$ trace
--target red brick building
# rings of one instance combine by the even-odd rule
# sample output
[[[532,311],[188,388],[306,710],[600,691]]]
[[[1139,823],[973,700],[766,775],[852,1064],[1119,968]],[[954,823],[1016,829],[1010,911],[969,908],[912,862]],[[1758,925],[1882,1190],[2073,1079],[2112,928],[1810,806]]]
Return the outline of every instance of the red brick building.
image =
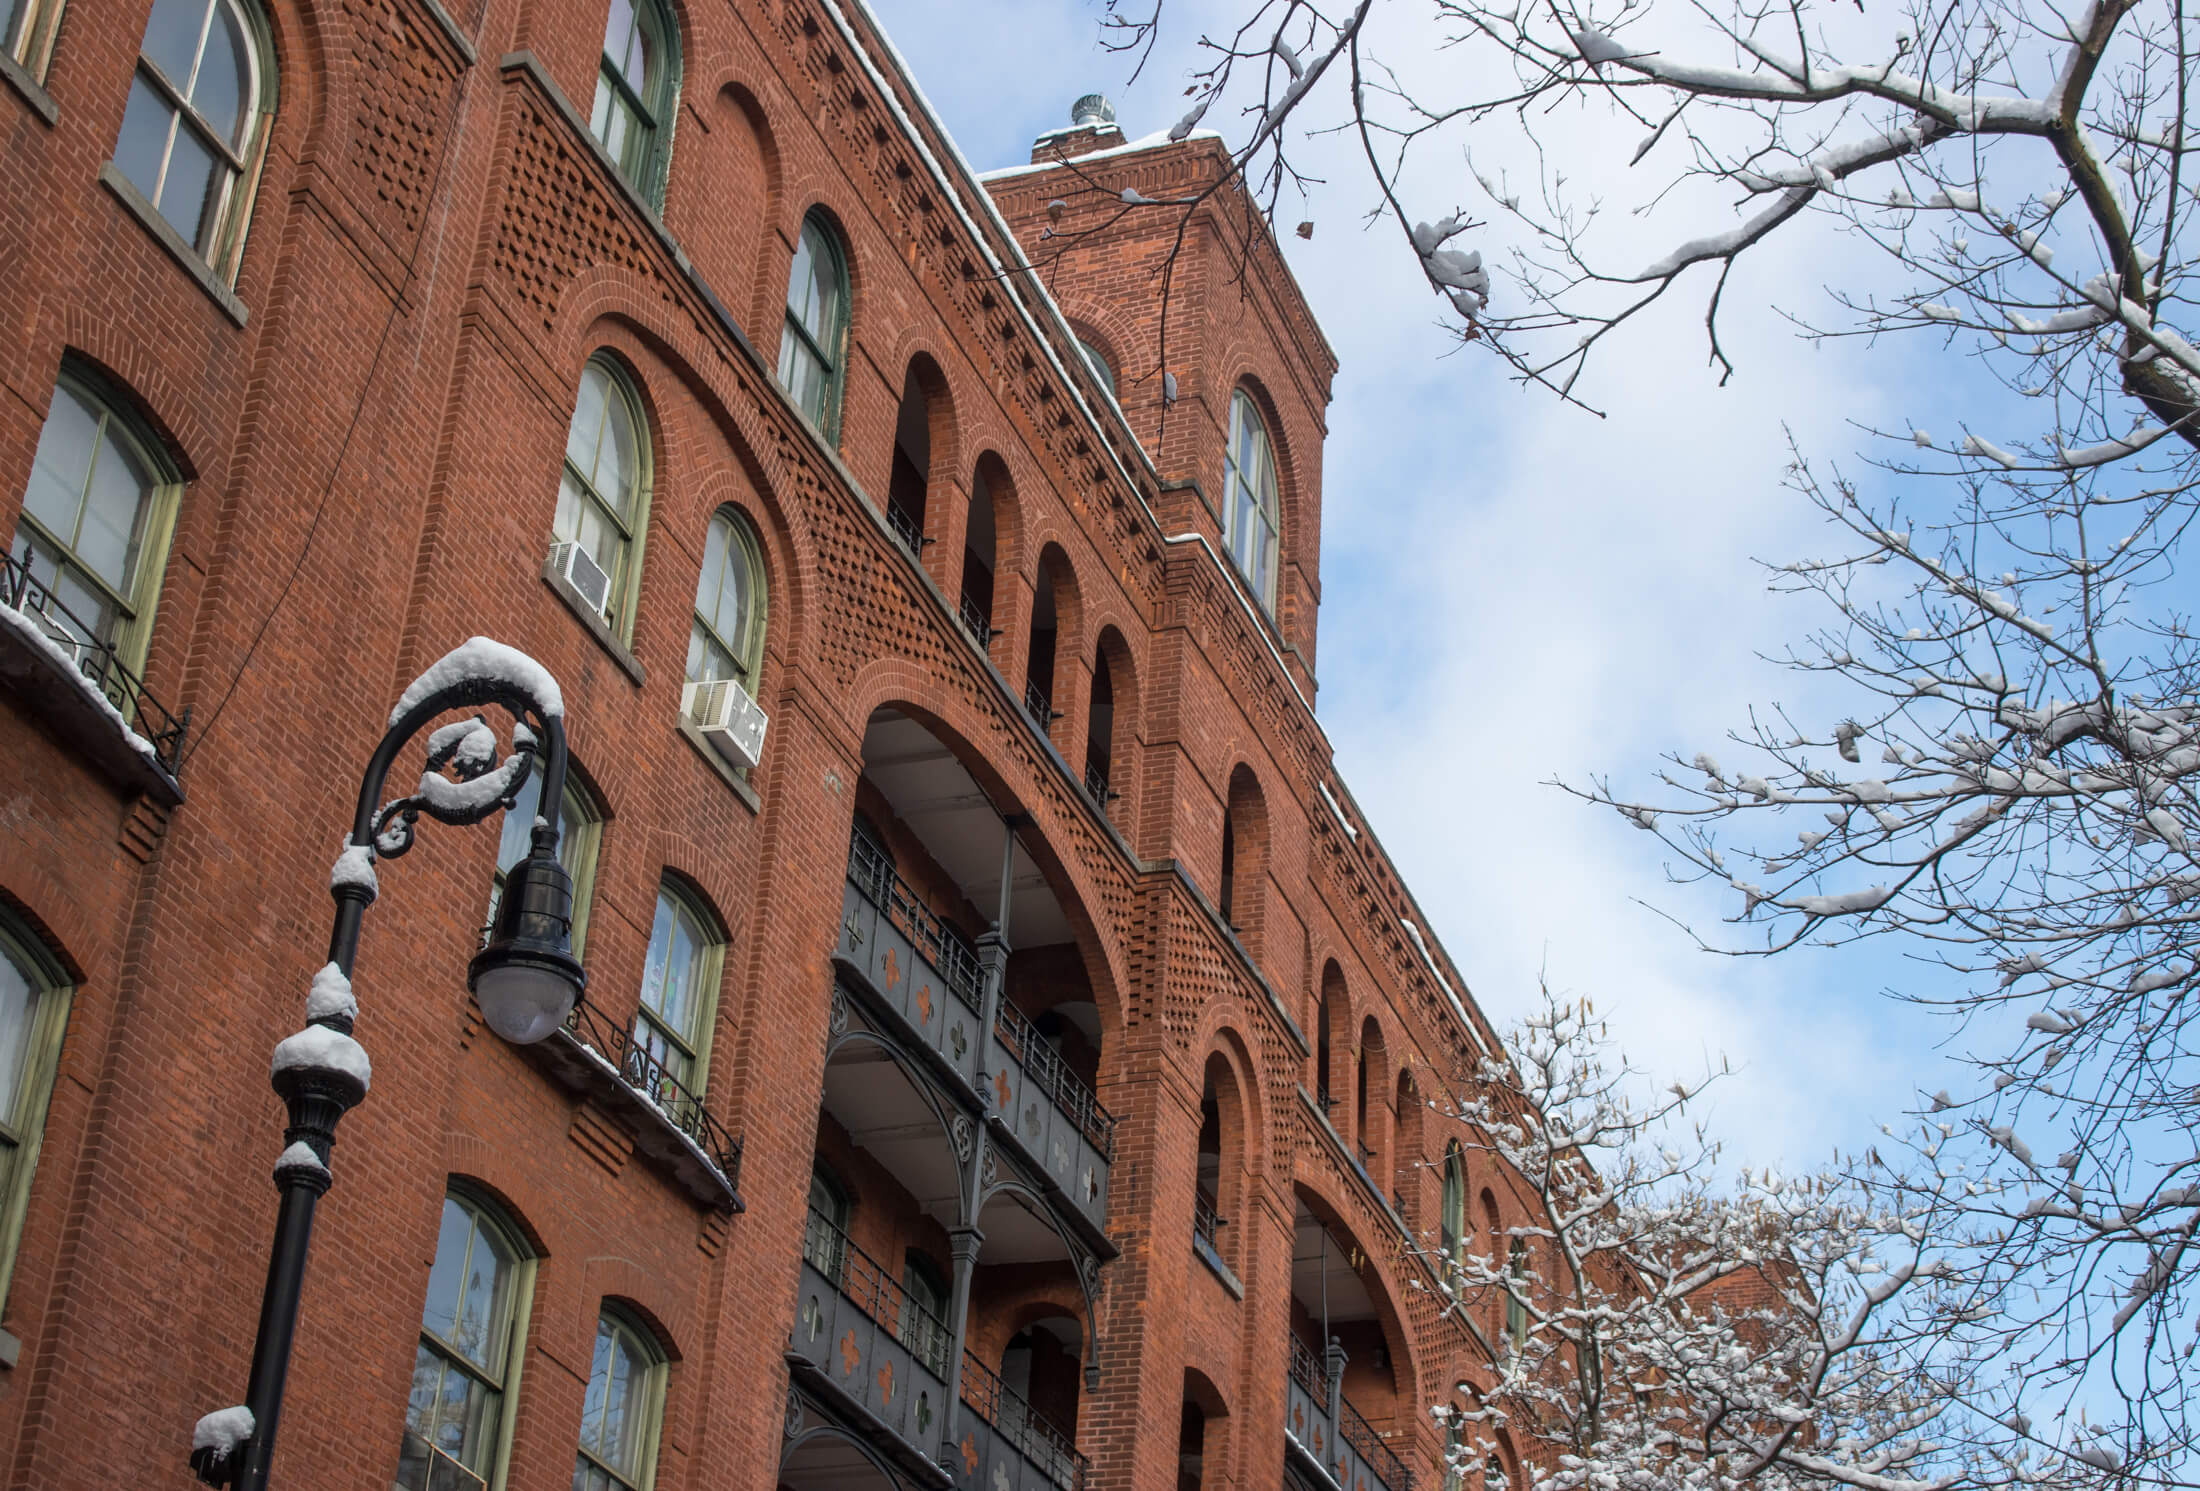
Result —
[[[478,632],[538,658],[561,683],[575,782],[560,810],[590,991],[572,1030],[520,1049],[487,1030],[464,973],[520,829],[426,827],[414,854],[382,864],[355,979],[373,1092],[344,1124],[318,1221],[275,1473],[290,1488],[921,1488],[1434,1487],[1453,1384],[1487,1384],[1495,1321],[1441,1318],[1426,1255],[1491,1240],[1513,1203],[1501,1179],[1446,1162],[1453,1136],[1427,1105],[1496,1042],[1337,776],[1315,714],[1323,420],[1336,363],[1280,257],[1209,138],[1130,145],[1103,119],[1041,139],[1033,167],[975,177],[856,0],[10,0],[4,73],[5,405],[0,410],[0,815],[0,1476],[10,1488],[183,1484],[192,1421],[242,1395],[274,1210],[268,1185],[283,1119],[266,1077],[326,947],[329,872],[386,708],[423,667]],[[1162,305],[1155,278],[1187,209],[1124,200],[1197,202]],[[749,699],[770,719],[759,751],[729,739]]]

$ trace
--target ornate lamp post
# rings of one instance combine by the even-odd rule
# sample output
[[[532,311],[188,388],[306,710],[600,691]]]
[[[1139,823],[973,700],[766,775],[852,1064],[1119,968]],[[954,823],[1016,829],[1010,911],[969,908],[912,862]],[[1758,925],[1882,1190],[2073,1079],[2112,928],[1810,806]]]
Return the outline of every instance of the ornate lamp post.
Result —
[[[316,976],[307,1000],[306,1026],[275,1047],[270,1081],[290,1113],[273,1179],[281,1197],[245,1404],[202,1417],[194,1435],[191,1466],[208,1485],[263,1491],[267,1484],[317,1201],[333,1184],[328,1163],[338,1120],[366,1096],[372,1072],[365,1050],[351,1037],[357,1010],[350,984],[364,912],[378,895],[374,863],[409,851],[419,816],[467,826],[511,806],[541,753],[543,811],[534,820],[530,853],[507,877],[488,941],[471,961],[467,980],[492,1030],[513,1043],[539,1042],[562,1025],[585,988],[586,974],[571,951],[573,883],[557,858],[557,814],[568,763],[560,691],[548,672],[521,652],[477,636],[445,656],[406,689],[364,774],[351,832],[330,879],[336,909],[327,965]],[[512,715],[512,752],[500,762],[497,735],[480,715],[436,729],[427,740],[427,768],[414,794],[382,803],[384,784],[399,751],[433,720],[450,710],[494,703]]]

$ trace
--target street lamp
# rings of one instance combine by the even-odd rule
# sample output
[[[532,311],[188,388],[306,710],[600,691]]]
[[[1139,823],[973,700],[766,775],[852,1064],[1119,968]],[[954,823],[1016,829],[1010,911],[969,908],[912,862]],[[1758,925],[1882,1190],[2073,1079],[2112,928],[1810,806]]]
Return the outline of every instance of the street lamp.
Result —
[[[541,754],[542,788],[528,856],[508,874],[488,939],[468,968],[468,982],[492,1030],[517,1045],[541,1041],[562,1026],[585,989],[586,974],[571,950],[573,883],[557,857],[557,816],[568,764],[561,693],[549,673],[525,654],[476,636],[427,669],[402,695],[363,777],[351,833],[330,877],[336,911],[327,964],[312,981],[305,1028],[277,1044],[270,1081],[290,1113],[273,1179],[281,1197],[245,1404],[206,1415],[196,1427],[190,1464],[207,1485],[265,1491],[299,1309],[314,1210],[333,1180],[328,1165],[338,1120],[366,1096],[372,1073],[366,1052],[352,1036],[357,1007],[350,986],[364,912],[379,893],[373,864],[408,852],[421,814],[458,826],[477,823],[512,805]],[[427,767],[414,794],[382,803],[384,784],[400,750],[444,712],[490,703],[512,715],[511,752],[500,762],[497,735],[481,715],[434,730],[427,743]]]

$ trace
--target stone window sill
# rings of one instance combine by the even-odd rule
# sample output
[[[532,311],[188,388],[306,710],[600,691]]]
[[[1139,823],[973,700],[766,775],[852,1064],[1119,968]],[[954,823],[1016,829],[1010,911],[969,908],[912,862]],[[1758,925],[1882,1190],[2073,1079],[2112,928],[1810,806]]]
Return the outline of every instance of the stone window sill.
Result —
[[[644,682],[645,672],[642,664],[618,638],[605,620],[564,576],[546,558],[542,572],[543,581],[577,617],[597,643],[639,687]]]
[[[1242,1300],[1244,1296],[1244,1287],[1229,1267],[1221,1259],[1217,1252],[1195,1233],[1193,1243],[1193,1250],[1203,1263],[1234,1299]]]
[[[0,75],[51,128],[58,120],[58,105],[48,92],[7,51],[0,51]]]
[[[112,162],[102,164],[98,178],[215,304],[240,328],[248,322],[247,308],[228,286],[224,285],[200,256]]]

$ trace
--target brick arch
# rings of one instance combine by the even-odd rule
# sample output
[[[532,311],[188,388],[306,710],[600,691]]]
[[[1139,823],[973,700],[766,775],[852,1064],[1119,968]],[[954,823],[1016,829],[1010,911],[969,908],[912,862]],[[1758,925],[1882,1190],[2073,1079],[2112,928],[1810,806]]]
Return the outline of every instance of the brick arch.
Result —
[[[1343,1073],[1338,1047],[1339,1034],[1353,1030],[1351,991],[1340,962],[1332,955],[1322,962],[1310,1024],[1310,1042],[1313,1047],[1312,1063],[1317,1097],[1336,1098]],[[1333,1127],[1337,1120],[1332,1113]]]
[[[1146,339],[1137,325],[1115,304],[1079,298],[1060,302],[1062,313],[1073,334],[1091,341],[1108,357],[1115,374],[1119,396],[1130,380],[1141,375],[1128,368],[1129,358],[1146,351]]]
[[[349,34],[332,36],[327,32],[349,33],[348,23],[334,19],[338,7],[305,0],[250,0],[267,20],[276,72],[274,132],[268,140],[267,165],[274,166],[280,158],[301,161],[327,152],[340,121],[350,116],[333,106],[341,101],[342,84],[322,83],[356,70],[331,65],[332,54],[349,53]],[[280,196],[262,191],[254,201],[255,215],[289,199],[287,180]]]
[[[923,478],[924,494],[923,533],[933,546],[956,548],[954,559],[959,564],[959,542],[949,546],[942,541],[960,534],[962,517],[953,498],[963,478],[962,421],[955,392],[933,342],[914,328],[898,340],[896,352],[879,365],[886,367],[901,366],[904,372],[895,398],[897,428],[900,409],[912,393],[922,400],[927,449]],[[939,578],[947,556],[919,555],[919,564]],[[873,494],[874,501],[885,502],[890,488],[890,479]],[[898,431],[890,437],[889,461],[898,444]]]
[[[670,1361],[681,1361],[700,1336],[691,1306],[668,1296],[660,1276],[622,1256],[598,1255],[581,1261],[578,1284],[581,1299],[599,1310],[604,1302],[617,1305],[650,1331],[660,1351]]]
[[[1102,1027],[1102,1085],[1122,1057],[1129,1007],[1129,984],[1120,933],[1099,910],[1105,900],[1069,840],[1085,830],[1067,813],[1058,817],[1041,809],[1051,798],[1042,791],[1034,801],[1011,785],[1016,769],[995,764],[999,749],[989,752],[951,721],[973,721],[995,741],[1014,727],[978,708],[947,679],[933,676],[920,662],[887,656],[864,667],[844,693],[849,705],[843,719],[859,743],[867,720],[879,708],[894,708],[918,721],[949,749],[1001,812],[1030,814],[1039,832],[1022,833],[1018,843],[1044,874],[1072,929]]]
[[[228,445],[203,419],[193,392],[177,385],[154,352],[156,342],[129,333],[134,324],[126,318],[95,318],[87,309],[73,304],[62,313],[57,353],[47,385],[48,405],[64,359],[73,358],[93,368],[125,400],[188,483],[211,477],[216,491],[226,486],[226,473],[218,467],[200,465],[201,458],[216,462]]]
[[[1421,1411],[1421,1344],[1415,1337],[1405,1305],[1407,1290],[1388,1265],[1386,1250],[1373,1239],[1363,1236],[1350,1220],[1356,1208],[1346,1207],[1327,1189],[1327,1176],[1302,1171],[1293,1181],[1294,1198],[1304,1202],[1316,1218],[1356,1249],[1363,1261],[1358,1271],[1376,1309],[1376,1318],[1392,1362],[1390,1367],[1396,1399],[1395,1424],[1410,1429],[1418,1424]]]
[[[788,666],[801,656],[810,618],[810,577],[817,572],[808,529],[796,526],[788,507],[775,492],[757,488],[716,466],[692,490],[699,515],[691,534],[698,544],[713,515],[728,508],[746,519],[757,540],[764,571],[764,635],[757,697],[764,698]]]
[[[1306,527],[1303,521],[1303,484],[1291,436],[1278,403],[1258,375],[1245,370],[1230,383],[1221,406],[1222,424],[1227,439],[1230,402],[1238,391],[1245,391],[1252,399],[1266,429],[1277,474],[1278,496],[1278,599],[1282,598],[1280,576],[1287,555],[1293,551]]]
[[[1114,718],[1105,743],[1109,760],[1109,785],[1125,806],[1124,819],[1128,829],[1134,831],[1137,825],[1135,790],[1138,783],[1139,748],[1143,727],[1140,690],[1140,666],[1122,628],[1112,619],[1098,623],[1092,648],[1095,691],[1102,659],[1106,662]],[[1087,734],[1091,733],[1090,705],[1087,709]],[[1102,811],[1114,814],[1105,803]]]
[[[715,213],[743,224],[742,235],[728,256],[719,257],[713,235],[701,236],[690,248],[707,280],[716,280],[720,293],[744,326],[758,325],[768,308],[769,266],[776,257],[767,252],[784,198],[785,164],[779,138],[753,79],[742,68],[726,64],[707,78],[698,78],[691,105],[705,117],[720,121],[705,140],[689,140],[690,149],[704,151],[706,161],[674,179],[696,196],[698,214]]]
[[[1248,763],[1241,761],[1232,768],[1227,783],[1224,810],[1224,834],[1231,851],[1227,895],[1223,894],[1224,881],[1218,849],[1217,904],[1257,963],[1264,949],[1266,882],[1270,868],[1271,828],[1266,796],[1257,774]]]
[[[89,968],[99,964],[111,948],[111,929],[86,917],[77,895],[52,876],[20,835],[0,835],[0,906],[4,906],[43,947],[73,983],[83,984]]]
[[[559,1213],[552,1197],[538,1192],[535,1181],[525,1178],[525,1169],[505,1149],[468,1130],[454,1128],[446,1132],[444,1147],[445,1176],[436,1207],[440,1212],[440,1197],[454,1186],[474,1191],[495,1205],[502,1219],[520,1236],[531,1256],[539,1261],[556,1257],[559,1249],[544,1223]]]
[[[1198,1052],[1201,1072],[1210,1058],[1220,1056],[1229,1065],[1244,1109],[1244,1139],[1242,1161],[1249,1178],[1264,1174],[1276,1115],[1271,1112],[1257,1052],[1257,1042],[1245,1035],[1242,1012],[1220,1004],[1209,1006],[1192,1041],[1192,1049]]]

